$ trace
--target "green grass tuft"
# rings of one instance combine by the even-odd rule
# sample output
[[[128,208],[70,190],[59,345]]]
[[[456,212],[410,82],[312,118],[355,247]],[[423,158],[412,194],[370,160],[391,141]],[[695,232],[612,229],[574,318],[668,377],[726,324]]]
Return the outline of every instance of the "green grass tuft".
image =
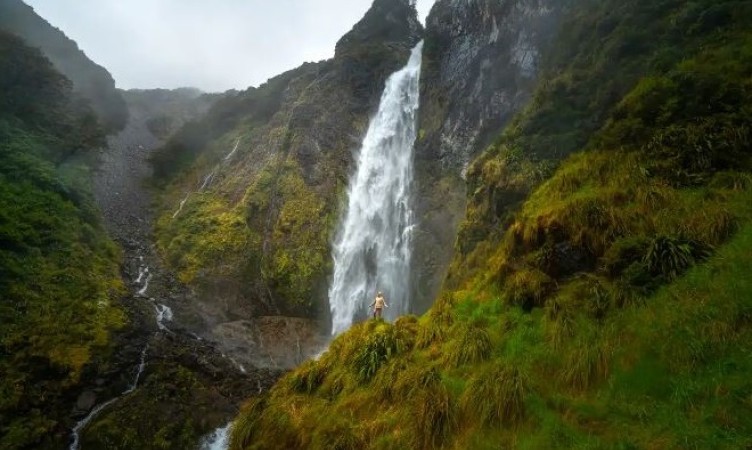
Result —
[[[461,403],[465,411],[469,412],[485,426],[492,427],[519,423],[525,416],[525,395],[527,388],[525,378],[517,368],[496,363],[471,378],[461,399]]]
[[[487,330],[475,324],[467,324],[463,323],[455,326],[452,333],[457,337],[446,346],[444,360],[447,365],[451,367],[457,367],[468,364],[473,364],[485,361],[489,359],[493,349],[491,340]]]
[[[229,450],[244,450],[252,444],[256,435],[259,431],[260,421],[266,402],[262,397],[248,402],[242,407],[231,428],[231,434],[229,444]]]
[[[296,392],[303,394],[311,394],[317,390],[321,385],[326,375],[326,372],[322,366],[316,360],[309,360],[299,367],[291,374],[286,378],[289,383],[291,389]]]

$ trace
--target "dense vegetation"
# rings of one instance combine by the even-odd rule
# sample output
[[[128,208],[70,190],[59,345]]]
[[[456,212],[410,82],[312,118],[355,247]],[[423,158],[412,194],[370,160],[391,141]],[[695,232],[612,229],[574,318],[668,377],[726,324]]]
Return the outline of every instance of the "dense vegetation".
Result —
[[[38,50],[29,48],[17,37],[0,32],[0,192],[0,374],[0,448],[41,448],[65,425],[59,421],[70,413],[70,402],[63,407],[59,403],[80,380],[85,367],[108,347],[111,331],[124,323],[124,315],[110,300],[122,291],[118,271],[118,250],[107,238],[100,225],[88,186],[90,150],[104,143],[104,136],[92,112],[72,99],[70,82],[57,72]]]
[[[468,171],[469,207],[457,244],[457,255],[441,297],[426,316],[402,318],[393,325],[371,320],[338,337],[321,359],[310,361],[282,380],[266,398],[249,402],[235,422],[232,449],[303,448],[605,448],[746,448],[752,446],[752,281],[752,155],[750,129],[752,114],[752,6],[745,1],[693,0],[585,0],[572,11],[547,59],[546,70],[531,104]]]

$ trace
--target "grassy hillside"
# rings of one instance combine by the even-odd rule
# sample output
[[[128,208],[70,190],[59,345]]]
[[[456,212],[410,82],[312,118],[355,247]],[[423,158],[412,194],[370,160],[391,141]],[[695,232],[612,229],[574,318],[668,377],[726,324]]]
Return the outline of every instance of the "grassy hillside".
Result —
[[[235,422],[232,449],[303,448],[449,448],[453,449],[540,448],[746,448],[752,445],[752,383],[749,379],[752,329],[752,154],[749,123],[752,118],[752,8],[747,1],[603,0],[582,2],[565,23],[532,103],[468,171],[469,205],[443,295],[425,317],[404,317],[393,325],[375,321],[361,324],[336,339],[321,359],[307,363],[283,379],[265,399],[248,403]]]
[[[40,52],[25,46],[19,38],[0,32],[0,153],[0,374],[0,448],[44,448],[63,426],[60,421],[70,413],[71,403],[60,402],[79,382],[85,367],[107,348],[112,330],[123,325],[124,315],[110,301],[122,291],[118,271],[119,252],[103,232],[88,189],[89,167],[85,162],[93,157],[86,151],[102,144],[104,137],[91,111],[71,103],[70,82],[54,70]]]

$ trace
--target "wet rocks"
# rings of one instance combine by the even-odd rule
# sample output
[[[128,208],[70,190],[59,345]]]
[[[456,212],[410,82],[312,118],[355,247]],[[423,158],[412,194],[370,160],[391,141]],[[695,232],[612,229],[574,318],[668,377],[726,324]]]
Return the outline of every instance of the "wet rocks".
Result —
[[[88,390],[81,393],[78,398],[76,402],[76,410],[79,412],[87,412],[91,410],[95,405],[97,400],[97,396],[95,392]]]
[[[547,49],[555,34],[568,0],[486,0],[472,1],[438,0],[427,19],[418,142],[416,146],[416,216],[421,218],[416,234],[413,270],[413,296],[420,312],[425,311],[438,293],[451,260],[460,220],[464,217],[466,201],[464,173],[470,161],[483,150],[510,119],[530,100],[538,73],[540,56]]]

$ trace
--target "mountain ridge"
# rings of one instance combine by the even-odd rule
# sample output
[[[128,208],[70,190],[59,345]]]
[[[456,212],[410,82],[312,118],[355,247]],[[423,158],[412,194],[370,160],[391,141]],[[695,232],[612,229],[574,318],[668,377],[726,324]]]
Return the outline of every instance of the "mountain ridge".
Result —
[[[116,89],[114,79],[106,69],[90,60],[74,41],[70,39],[60,30],[54,27],[36,13],[32,7],[19,0],[1,0],[0,5],[0,28],[17,35],[24,39],[30,46],[40,48],[47,58],[51,61],[58,71],[64,74],[73,83],[74,91],[89,102],[106,129],[112,132],[122,129],[127,121],[127,109],[124,101]]]

